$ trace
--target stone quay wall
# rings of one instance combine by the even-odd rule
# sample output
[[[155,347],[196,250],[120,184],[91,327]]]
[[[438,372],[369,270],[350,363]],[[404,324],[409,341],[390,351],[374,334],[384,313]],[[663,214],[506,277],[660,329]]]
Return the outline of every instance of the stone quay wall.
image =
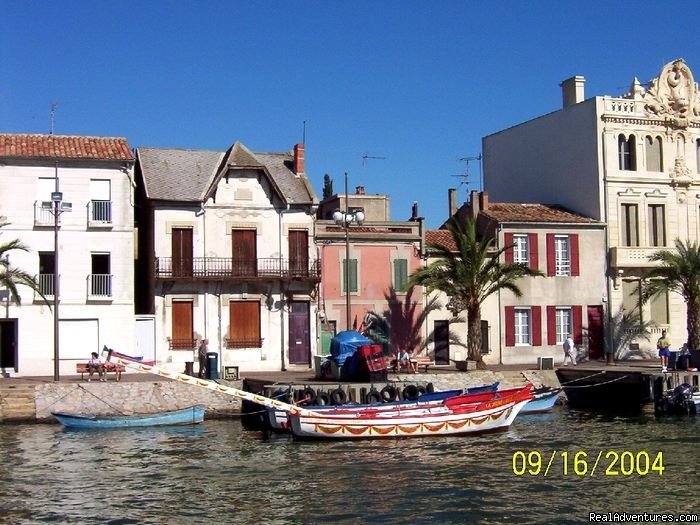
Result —
[[[178,409],[200,404],[206,407],[205,419],[223,418],[239,416],[241,411],[241,400],[236,397],[177,381],[160,380],[137,382],[106,382],[56,383],[50,382],[6,388],[0,381],[0,422],[11,422],[28,421],[50,423],[57,422],[50,412],[63,412],[93,414],[121,414],[150,413]],[[432,382],[435,390],[449,390],[500,382],[499,388],[515,388],[531,381],[535,386],[544,385],[554,387],[560,386],[553,370],[502,371],[485,371],[444,373],[392,374],[388,382],[421,383]],[[242,388],[242,381],[219,381],[225,385]]]

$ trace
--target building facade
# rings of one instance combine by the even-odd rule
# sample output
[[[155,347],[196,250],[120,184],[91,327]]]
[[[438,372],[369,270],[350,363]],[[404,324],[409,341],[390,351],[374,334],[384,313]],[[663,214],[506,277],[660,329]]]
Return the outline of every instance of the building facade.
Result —
[[[596,359],[603,356],[603,326],[605,283],[605,256],[604,225],[598,221],[571,212],[559,206],[528,203],[508,203],[490,202],[487,192],[471,192],[470,201],[454,210],[454,190],[450,190],[451,215],[456,221],[476,220],[477,235],[494,239],[494,257],[497,249],[506,247],[501,263],[520,263],[541,272],[544,276],[523,278],[515,282],[522,294],[517,297],[512,291],[502,290],[491,295],[482,303],[481,319],[482,355],[486,364],[509,364],[536,365],[545,357],[556,363],[563,360],[562,344],[568,335],[572,335],[581,356]],[[436,364],[466,359],[466,349],[450,340],[449,331],[465,345],[467,338],[466,312],[460,313],[461,322],[454,322],[455,317],[447,307],[431,315],[428,322],[435,335],[433,352]],[[426,231],[427,265],[434,261],[430,246],[436,244],[456,249],[448,229]],[[442,305],[448,306],[448,298],[437,294]]]
[[[650,264],[647,256],[661,249],[672,248],[675,239],[697,241],[700,233],[700,96],[691,69],[680,59],[667,64],[645,89],[635,77],[628,94],[618,97],[600,96],[584,99],[584,77],[574,77],[562,83],[564,107],[554,112],[485,137],[483,143],[485,189],[496,199],[517,202],[556,202],[571,210],[606,224],[606,288],[604,298],[608,303],[611,317],[619,312],[639,314],[642,320],[653,322],[653,335],[667,328],[674,347],[680,346],[687,338],[684,300],[677,294],[657,297],[645,305],[640,304],[639,283]],[[640,337],[631,348],[652,352],[657,335],[648,340]]]
[[[304,171],[304,145],[298,144],[291,153],[255,153],[236,142],[228,151],[138,148],[136,173],[139,184],[137,223],[139,231],[138,312],[155,316],[156,360],[173,370],[182,371],[188,362],[197,361],[195,353],[200,341],[208,339],[208,351],[217,353],[219,365],[224,372],[229,366],[248,371],[268,371],[310,366],[315,353],[317,309],[315,301],[320,275],[318,259],[313,240],[315,213],[318,201]]]
[[[55,372],[54,321],[58,324],[58,371],[60,375],[75,374],[75,363],[87,361],[93,351],[100,351],[104,345],[129,353],[135,349],[134,289],[134,248],[133,207],[135,190],[133,174],[134,156],[125,138],[3,134],[0,138],[0,214],[8,224],[0,230],[1,242],[18,239],[29,248],[29,252],[15,251],[10,253],[11,264],[37,277],[42,296],[20,286],[21,304],[15,304],[4,298],[0,318],[0,370],[7,375],[50,375]],[[56,319],[54,305],[57,294],[59,307]]]

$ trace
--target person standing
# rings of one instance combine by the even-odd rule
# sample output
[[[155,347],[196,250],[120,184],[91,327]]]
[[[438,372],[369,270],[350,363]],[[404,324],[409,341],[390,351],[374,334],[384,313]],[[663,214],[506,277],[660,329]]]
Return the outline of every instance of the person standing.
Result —
[[[657,344],[658,355],[660,359],[662,370],[662,372],[667,372],[668,360],[670,356],[670,340],[668,339],[666,330],[664,329],[660,338],[658,339]]]
[[[563,366],[567,365],[566,361],[568,356],[569,360],[570,359],[573,366],[577,366],[576,358],[577,350],[571,335],[570,335],[564,340],[563,345],[564,355]]]
[[[207,359],[208,347],[208,339],[203,339],[200,344],[198,350],[199,371],[198,376],[200,378],[205,378],[206,372]]]

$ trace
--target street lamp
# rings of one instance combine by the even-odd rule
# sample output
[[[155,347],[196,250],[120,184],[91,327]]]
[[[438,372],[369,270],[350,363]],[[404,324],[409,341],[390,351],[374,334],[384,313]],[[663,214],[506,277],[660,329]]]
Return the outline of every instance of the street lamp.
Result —
[[[59,220],[61,213],[72,211],[72,204],[67,202],[63,202],[63,195],[59,190],[58,163],[56,163],[55,172],[55,191],[51,193],[51,200],[52,206],[51,210],[54,220],[54,276],[53,291],[54,295],[53,306],[54,349],[54,381],[59,381],[59,294],[60,290],[59,281],[59,246],[58,239],[59,225]]]
[[[345,256],[345,284],[346,306],[346,330],[350,330],[351,324],[350,299],[350,255],[349,250],[350,246],[349,237],[349,227],[354,223],[358,225],[362,225],[365,218],[364,211],[360,208],[349,209],[348,190],[348,175],[345,171],[344,178],[345,200],[345,211],[337,210],[334,212],[332,217],[336,224],[344,228],[346,249]]]

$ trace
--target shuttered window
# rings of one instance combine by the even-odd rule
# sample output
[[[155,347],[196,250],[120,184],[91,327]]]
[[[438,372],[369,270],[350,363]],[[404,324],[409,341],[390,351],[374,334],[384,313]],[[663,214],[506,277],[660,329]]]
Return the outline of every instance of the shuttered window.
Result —
[[[350,293],[358,293],[358,272],[357,259],[349,259],[349,284]],[[344,258],[343,263],[343,271],[341,288],[345,294],[346,292],[346,282],[348,282],[346,279],[347,273],[348,260]]]
[[[404,292],[407,290],[408,280],[408,259],[396,259],[393,261],[394,271],[394,287],[395,291],[400,292]]]
[[[260,303],[257,301],[231,301],[229,304],[230,317],[229,332],[229,336],[226,344],[227,348],[260,348],[262,345],[260,325]]]

